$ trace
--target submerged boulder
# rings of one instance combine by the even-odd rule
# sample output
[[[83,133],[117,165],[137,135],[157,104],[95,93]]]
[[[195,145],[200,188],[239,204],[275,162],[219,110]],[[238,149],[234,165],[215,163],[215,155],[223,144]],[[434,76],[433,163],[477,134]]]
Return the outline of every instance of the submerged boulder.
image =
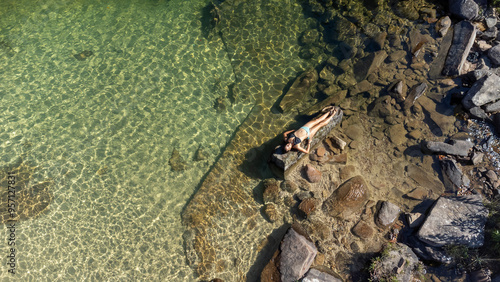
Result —
[[[344,183],[336,190],[332,194],[323,204],[323,211],[328,215],[333,217],[338,216],[347,216],[361,209],[368,199],[369,193],[368,187],[363,177],[361,176],[355,176]]]
[[[305,72],[298,77],[294,82],[281,101],[279,107],[282,112],[289,112],[295,108],[301,105],[305,98],[311,94],[316,89],[316,85],[318,80],[318,72],[314,69]]]

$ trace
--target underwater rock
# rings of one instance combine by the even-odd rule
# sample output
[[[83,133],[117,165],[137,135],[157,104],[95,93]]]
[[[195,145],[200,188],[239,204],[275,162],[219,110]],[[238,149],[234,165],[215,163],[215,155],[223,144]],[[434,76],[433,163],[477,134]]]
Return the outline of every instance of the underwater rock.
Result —
[[[274,222],[278,220],[280,217],[280,213],[278,209],[274,203],[267,203],[264,207],[264,214],[266,215],[270,222]]]
[[[376,222],[380,227],[385,228],[391,225],[398,217],[400,212],[400,208],[396,205],[390,202],[386,201],[384,201],[378,213],[377,220]]]
[[[361,221],[360,221],[353,227],[352,232],[355,235],[363,239],[368,239],[372,237],[374,232],[374,229],[365,222]]]
[[[455,76],[463,74],[462,71],[464,64],[474,42],[476,35],[476,26],[471,23],[467,21],[461,21],[454,26],[454,31],[452,43],[446,59],[442,74],[446,76]]]
[[[318,201],[313,198],[306,198],[308,199],[304,199],[299,205],[298,208],[306,217],[316,210],[318,203]]]
[[[424,95],[428,87],[426,83],[424,82],[423,82],[412,87],[409,93],[404,102],[404,108],[405,110],[409,110],[414,104],[417,100],[419,98],[423,95]]]
[[[355,63],[353,67],[354,73],[355,78],[358,83],[366,79],[370,74],[375,72],[379,68],[383,62],[388,56],[386,52],[382,50],[383,51],[379,51],[371,53],[365,57],[359,60]]]
[[[304,168],[304,173],[306,177],[307,180],[312,183],[316,183],[321,181],[321,179],[322,173],[312,166],[313,165],[307,164]]]
[[[89,57],[93,55],[93,52],[89,50],[86,50],[78,54],[75,54],[74,56],[77,60],[82,61],[86,60]]]
[[[405,83],[401,80],[398,80],[395,82],[390,86],[389,87],[389,93],[391,97],[395,99],[397,103],[402,103],[406,99],[406,95],[407,87]]]
[[[298,233],[291,227],[286,234],[280,246],[281,252],[280,265],[279,269],[281,274],[281,281],[294,281],[298,280],[304,276],[311,266],[318,251],[313,243],[309,241],[303,236]]]
[[[275,179],[267,179],[263,181],[264,190],[263,195],[263,199],[264,203],[272,202],[273,203],[277,203],[280,198],[280,187],[279,182]]]
[[[340,187],[334,191],[330,197],[323,203],[323,211],[329,216],[333,217],[340,216],[345,217],[355,212],[359,211],[369,198],[369,192],[367,184],[362,176],[356,176],[343,183]]]
[[[295,108],[301,106],[302,102],[309,96],[310,96],[312,92],[316,90],[316,86],[318,78],[318,72],[314,69],[305,72],[298,77],[294,82],[281,101],[279,107],[282,112],[289,112]]]
[[[319,39],[321,35],[319,31],[316,29],[310,29],[303,32],[299,40],[301,44],[307,45],[311,45],[317,42]]]
[[[194,160],[197,161],[202,161],[207,159],[208,157],[208,155],[202,147],[203,146],[199,146],[196,152],[195,153]]]
[[[182,171],[186,169],[186,163],[182,157],[177,149],[173,149],[173,150],[169,163],[171,167],[172,171]]]
[[[216,99],[214,103],[214,110],[215,108],[218,113],[225,111],[227,106],[226,105],[226,100],[225,98],[221,96]]]
[[[391,96],[382,96],[377,99],[373,102],[371,106],[373,107],[368,114],[369,116],[378,117],[384,118],[391,115],[392,113],[393,106],[391,104],[391,100],[392,100]]]
[[[299,189],[298,185],[294,182],[289,180],[284,180],[281,184],[281,189],[288,192],[293,194],[294,193]]]
[[[407,141],[406,134],[407,132],[403,124],[397,124],[390,126],[387,131],[387,134],[389,138],[394,145],[398,146],[402,144]]]
[[[276,250],[271,259],[266,265],[262,271],[260,277],[260,281],[263,282],[275,282],[280,281],[281,277],[279,270],[280,260],[280,249]]]
[[[417,187],[405,196],[408,197],[408,198],[416,200],[423,200],[429,197],[429,193],[425,188],[421,187]]]
[[[488,214],[488,210],[483,206],[481,195],[467,195],[469,196],[449,197],[440,197],[436,202],[418,233],[418,238],[431,246],[440,247],[448,245],[464,245],[470,248],[477,248],[482,246],[484,242],[484,227]]]

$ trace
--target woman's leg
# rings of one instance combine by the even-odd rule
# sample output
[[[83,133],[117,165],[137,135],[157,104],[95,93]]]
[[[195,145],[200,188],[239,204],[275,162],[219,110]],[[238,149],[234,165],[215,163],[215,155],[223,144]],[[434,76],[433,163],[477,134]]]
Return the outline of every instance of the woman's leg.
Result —
[[[335,109],[329,118],[324,119],[319,123],[315,124],[314,126],[310,128],[310,132],[309,139],[312,139],[317,132],[320,128],[327,125],[335,115],[336,111]],[[329,112],[328,114],[330,114]]]
[[[303,126],[308,127],[312,130],[312,128],[322,122],[327,119],[330,114],[330,112],[327,112],[319,117],[319,118],[312,120],[308,122]]]

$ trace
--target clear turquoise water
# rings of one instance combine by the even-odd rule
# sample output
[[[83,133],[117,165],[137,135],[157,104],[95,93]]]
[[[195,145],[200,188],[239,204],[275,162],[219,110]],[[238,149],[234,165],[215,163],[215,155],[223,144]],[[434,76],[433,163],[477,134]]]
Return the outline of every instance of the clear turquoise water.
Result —
[[[49,191],[52,199],[48,208],[42,214],[18,222],[16,232],[18,257],[17,274],[11,277],[3,263],[0,280],[90,281],[142,280],[165,281],[192,281],[196,279],[184,253],[180,213],[195,190],[230,140],[234,131],[245,119],[255,104],[273,104],[263,100],[267,94],[275,99],[287,82],[310,64],[298,59],[297,37],[308,27],[299,4],[294,1],[275,1],[271,4],[257,1],[252,30],[229,35],[224,43],[219,35],[207,39],[203,33],[202,20],[203,10],[210,1],[201,0],[141,1],[61,1],[7,0],[0,3],[0,168],[20,161],[37,168],[29,181],[30,185],[51,180]],[[232,103],[226,102],[227,109],[219,112],[214,109],[215,99],[226,95],[235,81],[242,95]],[[187,170],[173,172],[168,162],[175,148],[187,162]],[[207,154],[207,160],[194,161],[195,151],[201,146]],[[243,269],[248,269],[255,258],[252,247],[248,246],[249,257],[245,259]],[[73,56],[87,50],[94,54],[80,62]],[[8,255],[8,245],[0,244],[1,256]],[[266,231],[256,237],[259,241],[273,226],[259,228]]]
[[[183,230],[179,214],[197,185],[228,141],[235,127],[239,125],[252,105],[238,102],[219,114],[213,107],[215,99],[235,79],[220,37],[209,41],[201,35],[201,11],[207,1],[3,1],[0,5],[0,95],[0,155],[1,165],[5,166],[19,158],[37,168],[31,183],[52,179],[53,200],[45,214],[19,222],[16,232],[18,247],[17,280],[69,281],[74,280],[134,280],[193,281],[192,270],[186,265],[181,236]],[[174,147],[188,163],[187,170],[180,172],[170,171],[169,159]],[[194,162],[194,153],[201,144],[208,156],[207,160]],[[74,55],[89,49],[94,54],[83,61],[76,60]],[[3,263],[0,280],[10,279]],[[5,242],[0,248],[6,256],[9,248]]]

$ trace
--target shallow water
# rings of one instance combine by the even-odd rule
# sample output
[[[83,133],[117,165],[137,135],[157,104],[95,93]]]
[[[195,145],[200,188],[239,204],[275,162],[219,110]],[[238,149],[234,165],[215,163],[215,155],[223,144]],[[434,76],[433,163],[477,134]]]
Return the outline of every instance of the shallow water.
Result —
[[[54,199],[41,215],[18,222],[16,231],[18,260],[15,278],[26,281],[41,278],[52,281],[84,280],[132,280],[193,281],[192,271],[187,265],[182,245],[180,213],[196,186],[229,140],[233,131],[247,115],[253,105],[249,100],[227,104],[226,111],[216,112],[214,102],[235,79],[226,51],[219,36],[208,40],[202,34],[202,11],[208,1],[4,1],[0,5],[0,135],[2,139],[0,157],[2,167],[22,160],[24,164],[37,167],[28,183],[51,181],[50,192]],[[183,172],[173,172],[168,162],[174,148],[189,163]],[[201,146],[208,156],[204,161],[193,161],[194,153]],[[73,56],[89,49],[93,54],[80,62]],[[4,264],[0,276],[1,280],[11,279]],[[5,242],[0,249],[7,255],[8,247]]]

